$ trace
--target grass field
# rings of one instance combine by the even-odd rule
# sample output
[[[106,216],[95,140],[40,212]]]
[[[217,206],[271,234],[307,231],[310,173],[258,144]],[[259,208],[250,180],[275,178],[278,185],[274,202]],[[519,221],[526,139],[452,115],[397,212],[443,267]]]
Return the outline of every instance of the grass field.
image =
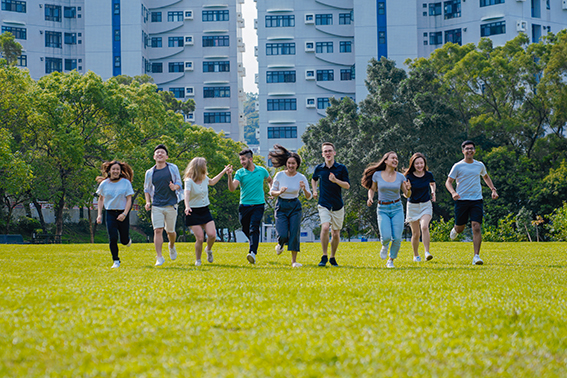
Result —
[[[433,261],[412,263],[409,243],[403,243],[395,269],[388,269],[378,257],[378,243],[341,243],[337,259],[341,268],[319,268],[320,244],[303,244],[299,260],[305,266],[291,269],[289,254],[275,255],[272,244],[261,244],[258,262],[254,267],[245,260],[246,244],[215,244],[215,263],[194,267],[193,244],[178,244],[179,259],[156,269],[153,244],[135,244],[129,249],[121,248],[122,268],[110,269],[112,262],[107,245],[0,246],[0,377],[103,377],[126,376],[154,377],[169,376],[198,377],[429,377],[565,377],[567,373],[567,243],[483,243],[484,266],[472,266],[472,245],[468,243],[433,243]]]

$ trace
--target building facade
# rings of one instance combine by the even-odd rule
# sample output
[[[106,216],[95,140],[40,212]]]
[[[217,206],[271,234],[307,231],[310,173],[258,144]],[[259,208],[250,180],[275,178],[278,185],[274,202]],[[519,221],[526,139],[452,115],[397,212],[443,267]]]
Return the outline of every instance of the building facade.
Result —
[[[93,71],[105,80],[113,76],[122,75],[134,76],[146,74],[152,76],[159,90],[171,91],[179,100],[194,99],[196,103],[196,111],[186,117],[188,121],[224,132],[227,137],[241,141],[246,120],[242,113],[242,104],[245,98],[242,82],[245,70],[241,61],[245,46],[240,32],[245,23],[240,9],[244,0],[96,0],[55,0],[41,1],[1,0],[0,22],[4,31],[11,31],[24,49],[18,65],[28,68],[32,77],[36,79],[55,71],[65,72],[75,70],[81,73]]]

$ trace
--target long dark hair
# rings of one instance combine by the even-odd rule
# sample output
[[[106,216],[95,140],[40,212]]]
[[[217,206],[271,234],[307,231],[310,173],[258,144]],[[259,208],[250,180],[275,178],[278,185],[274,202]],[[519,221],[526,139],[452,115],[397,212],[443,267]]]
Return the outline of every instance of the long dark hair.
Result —
[[[421,158],[423,159],[425,164],[424,171],[428,171],[429,169],[427,164],[427,160],[423,153],[417,152],[412,155],[409,162],[409,168],[405,170],[404,175],[405,176],[416,171],[415,166],[414,164],[416,159]]]
[[[385,161],[389,158],[390,155],[397,154],[393,151],[390,151],[383,155],[383,156],[379,162],[369,164],[362,174],[361,184],[364,188],[369,189],[372,187],[372,177],[374,173],[378,171],[382,171],[386,169],[386,165]]]
[[[101,176],[96,177],[96,181],[100,183],[101,182],[110,177],[110,170],[112,166],[118,164],[121,169],[120,178],[125,178],[131,182],[132,182],[133,178],[133,171],[131,167],[127,163],[114,160],[112,161],[103,163],[101,169]]]
[[[297,163],[297,169],[301,164],[301,160],[300,156],[296,153],[288,150],[284,147],[278,144],[274,145],[274,151],[269,152],[268,157],[271,160],[274,167],[277,168],[285,166],[289,158],[294,158]]]

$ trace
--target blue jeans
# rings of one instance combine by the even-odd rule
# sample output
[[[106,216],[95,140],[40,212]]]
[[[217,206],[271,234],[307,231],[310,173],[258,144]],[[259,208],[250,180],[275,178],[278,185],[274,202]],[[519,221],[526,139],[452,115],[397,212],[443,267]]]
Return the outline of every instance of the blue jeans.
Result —
[[[298,252],[300,251],[300,231],[302,211],[301,202],[296,198],[289,200],[278,198],[275,210],[276,225],[276,229],[278,236],[278,243],[283,247],[287,242],[288,246],[288,250]]]
[[[382,245],[387,249],[390,243],[392,243],[389,254],[389,258],[393,259],[397,258],[399,250],[401,246],[403,229],[404,229],[404,219],[403,206],[401,201],[393,204],[383,205],[378,204],[377,209],[377,219],[380,232],[381,240]]]
[[[249,240],[249,251],[257,255],[260,236],[260,228],[264,212],[264,204],[256,205],[245,205],[239,204],[239,219],[242,226],[242,230]]]

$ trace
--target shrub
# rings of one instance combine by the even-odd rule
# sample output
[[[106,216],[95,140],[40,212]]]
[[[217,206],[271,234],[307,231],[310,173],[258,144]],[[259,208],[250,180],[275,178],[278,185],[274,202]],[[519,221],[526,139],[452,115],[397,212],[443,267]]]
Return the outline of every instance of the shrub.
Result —
[[[562,207],[555,209],[551,214],[546,216],[547,219],[549,219],[550,223],[544,227],[549,231],[554,241],[567,241],[567,202],[564,202]]]
[[[449,235],[454,223],[453,221],[445,222],[442,218],[438,221],[432,221],[430,224],[430,231],[431,241],[434,242],[451,241]],[[461,236],[457,237],[460,238]]]

